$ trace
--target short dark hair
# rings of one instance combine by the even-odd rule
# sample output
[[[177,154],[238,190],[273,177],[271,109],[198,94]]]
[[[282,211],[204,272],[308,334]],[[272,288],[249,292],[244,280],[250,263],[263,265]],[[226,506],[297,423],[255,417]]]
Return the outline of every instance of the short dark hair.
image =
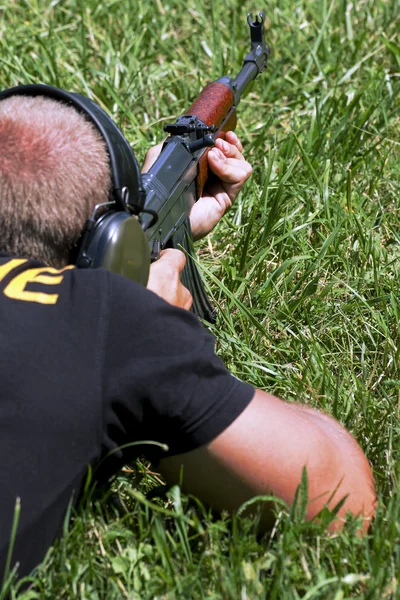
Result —
[[[80,237],[86,221],[91,214],[95,205],[109,201],[111,182],[109,161],[104,141],[94,125],[72,107],[45,97],[12,96],[0,102],[0,251],[13,255],[39,259],[52,266],[61,267],[68,264],[71,253]]]

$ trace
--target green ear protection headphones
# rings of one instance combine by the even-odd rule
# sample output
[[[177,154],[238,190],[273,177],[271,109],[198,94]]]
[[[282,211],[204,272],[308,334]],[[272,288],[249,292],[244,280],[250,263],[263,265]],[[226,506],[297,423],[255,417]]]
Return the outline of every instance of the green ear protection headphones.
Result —
[[[44,96],[72,106],[90,120],[100,132],[105,142],[110,162],[112,186],[108,210],[97,217],[100,206],[95,208],[92,216],[88,219],[76,252],[75,265],[80,268],[88,268],[103,267],[146,285],[148,277],[150,261],[149,245],[138,220],[135,216],[140,214],[144,207],[145,197],[139,166],[129,144],[119,129],[107,114],[91,100],[77,93],[72,93],[50,86],[37,84],[19,86],[0,92],[0,101],[11,96],[19,95],[32,96]]]

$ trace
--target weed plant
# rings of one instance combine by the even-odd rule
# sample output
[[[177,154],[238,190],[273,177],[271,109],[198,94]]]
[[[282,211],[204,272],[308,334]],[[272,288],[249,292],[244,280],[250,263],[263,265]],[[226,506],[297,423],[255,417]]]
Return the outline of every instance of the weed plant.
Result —
[[[318,524],[304,521],[305,477],[294,509],[276,502],[276,523],[270,535],[256,536],[257,518],[216,516],[176,487],[163,494],[156,489],[163,483],[147,463],[139,461],[120,474],[107,494],[89,492],[59,540],[29,579],[9,581],[0,595],[23,600],[45,599],[248,599],[291,600],[400,599],[399,378],[400,262],[400,135],[400,4],[398,0],[293,0],[270,0],[265,6],[236,0],[68,0],[0,0],[0,87],[40,81],[85,94],[100,104],[123,129],[139,159],[143,159],[147,148],[163,138],[162,126],[182,114],[205,84],[225,74],[236,75],[249,46],[247,11],[265,9],[271,62],[240,105],[238,130],[255,173],[223,224],[199,247],[199,259],[209,291],[218,309],[218,323],[213,328],[218,351],[231,371],[240,378],[291,401],[302,402],[335,416],[358,440],[372,463],[379,496],[377,516],[368,536],[360,540],[351,517],[342,533],[327,534],[328,513]]]

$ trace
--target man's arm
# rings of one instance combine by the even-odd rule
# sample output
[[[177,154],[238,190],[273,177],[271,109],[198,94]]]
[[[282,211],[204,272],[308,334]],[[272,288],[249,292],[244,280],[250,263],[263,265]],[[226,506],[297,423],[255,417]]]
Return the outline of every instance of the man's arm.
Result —
[[[183,489],[217,510],[235,511],[247,500],[257,495],[272,494],[282,499],[289,505],[293,504],[296,492],[301,480],[303,468],[307,467],[308,481],[308,497],[307,518],[313,518],[327,505],[331,510],[342,498],[347,497],[338,514],[339,518],[330,526],[331,531],[341,527],[347,512],[364,517],[362,531],[366,531],[374,513],[375,495],[372,473],[368,461],[353,437],[333,419],[322,413],[306,407],[285,402],[258,389],[252,401],[239,417],[221,434],[209,444],[186,454],[163,459],[160,464],[160,470],[170,484],[182,481]],[[269,528],[274,521],[270,505],[265,505],[261,523],[263,529]]]
[[[322,413],[304,406],[285,402],[258,389],[251,403],[229,427],[209,444],[191,452],[162,460],[159,467],[169,483],[179,482],[183,467],[183,488],[217,510],[235,511],[242,503],[256,495],[273,494],[291,505],[301,479],[303,468],[307,468],[309,489],[308,518],[316,516],[326,504],[331,510],[342,498],[347,497],[339,512],[339,519],[331,525],[331,530],[340,527],[347,511],[364,517],[363,532],[367,529],[374,512],[375,494],[371,469],[363,452],[352,436],[333,419]],[[221,140],[217,140],[217,149],[226,157],[218,162],[213,155],[215,149],[208,154],[210,167],[220,178],[193,207],[191,215],[197,238],[209,232],[228,209],[251,172],[251,166],[243,159],[241,143],[235,135],[227,134],[228,147],[224,147]],[[190,307],[190,294],[181,284],[179,278],[185,259],[178,250],[166,250],[159,262],[152,265],[148,287],[172,304],[184,308]],[[273,517],[270,506],[265,506],[262,523],[265,529],[271,524]],[[144,170],[156,159],[160,149],[156,147],[148,155]],[[169,267],[164,271],[163,264]]]

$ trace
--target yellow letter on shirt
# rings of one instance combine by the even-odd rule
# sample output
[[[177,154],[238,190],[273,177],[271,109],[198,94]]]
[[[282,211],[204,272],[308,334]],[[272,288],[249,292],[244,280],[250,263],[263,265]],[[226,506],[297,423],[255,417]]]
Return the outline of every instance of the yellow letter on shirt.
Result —
[[[14,299],[45,304],[54,304],[58,301],[59,294],[51,294],[44,292],[35,292],[27,291],[25,288],[28,283],[38,283],[48,285],[56,285],[61,283],[63,279],[63,274],[55,278],[45,274],[61,274],[64,270],[74,268],[72,264],[63,269],[59,270],[52,268],[38,268],[26,270],[15,277],[5,288],[4,293],[7,297]],[[0,269],[0,281],[2,277],[1,268]],[[19,266],[16,263],[13,267]]]
[[[28,259],[11,259],[11,260],[5,263],[4,265],[0,266],[0,281],[2,281],[6,275],[12,271],[15,268],[28,261],[26,260]]]

